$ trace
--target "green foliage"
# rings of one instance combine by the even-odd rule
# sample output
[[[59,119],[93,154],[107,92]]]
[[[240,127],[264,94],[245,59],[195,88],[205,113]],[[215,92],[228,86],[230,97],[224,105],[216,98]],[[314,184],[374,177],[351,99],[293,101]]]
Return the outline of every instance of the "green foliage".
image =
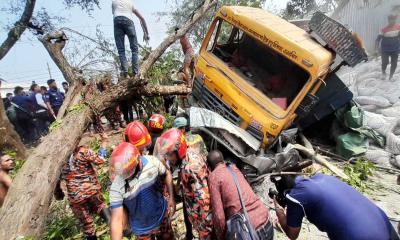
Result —
[[[183,0],[181,1],[167,1],[172,4],[170,5],[171,11],[167,12],[163,12],[159,13],[160,16],[167,17],[169,21],[167,25],[172,32],[175,27],[179,27],[183,26],[186,22],[190,20],[196,10],[200,8],[204,2],[203,0]],[[228,5],[235,5],[256,7],[261,8],[267,0],[243,0],[239,1],[235,0],[222,0],[217,2],[217,6],[209,11],[203,19],[199,23],[194,26],[190,32],[192,41],[197,48],[201,43],[216,12],[221,6]]]
[[[166,121],[165,124],[165,125],[164,129],[168,129],[172,128],[173,122],[175,118],[176,117],[169,115],[171,114],[165,114],[164,116]]]
[[[367,184],[368,177],[373,176],[373,174],[376,168],[375,168],[374,164],[366,159],[360,158],[361,159],[357,159],[355,163],[345,166],[344,171],[345,173],[349,178],[346,182],[358,190],[362,192],[363,192],[371,187]]]
[[[85,105],[83,104],[77,104],[75,105],[74,105],[68,108],[67,111],[69,113],[75,113],[80,112],[84,107],[85,109]]]
[[[35,240],[35,238],[34,237],[24,236],[17,236],[19,237],[15,238],[15,240]]]
[[[317,5],[315,0],[290,0],[287,4],[286,9],[284,13],[284,17],[288,19],[290,19],[303,18],[308,15],[317,8]]]
[[[62,201],[58,201],[53,204],[51,208],[51,212],[48,217],[48,221],[45,228],[45,232],[43,238],[45,240],[74,239],[74,235],[75,236],[80,234],[79,224],[72,213],[71,210],[67,208],[68,201],[65,199]]]
[[[89,142],[89,147],[92,151],[97,152],[98,152],[99,148],[100,150],[101,144],[101,140],[97,138],[95,138]]]
[[[319,11],[328,12],[332,11],[338,6],[337,1],[333,0],[315,1],[317,0],[290,0],[287,4],[285,9],[282,14],[284,18],[289,19],[302,19],[311,17],[311,16],[315,11]]]
[[[63,120],[57,120],[55,121],[50,125],[49,130],[52,131],[61,127],[62,121]]]

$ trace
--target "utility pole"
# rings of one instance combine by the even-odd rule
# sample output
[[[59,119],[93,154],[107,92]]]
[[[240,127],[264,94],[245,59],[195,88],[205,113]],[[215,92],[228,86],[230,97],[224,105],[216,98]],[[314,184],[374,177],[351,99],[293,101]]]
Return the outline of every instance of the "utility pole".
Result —
[[[52,79],[51,70],[49,65],[47,61],[47,65],[49,74],[49,78]]]

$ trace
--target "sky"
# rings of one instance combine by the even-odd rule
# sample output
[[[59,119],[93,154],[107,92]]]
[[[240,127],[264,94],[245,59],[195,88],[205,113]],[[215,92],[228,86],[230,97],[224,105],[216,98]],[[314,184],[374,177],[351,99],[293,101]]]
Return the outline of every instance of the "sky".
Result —
[[[0,77],[10,83],[18,84],[28,86],[34,81],[41,85],[45,85],[50,76],[48,71],[50,70],[52,78],[56,79],[60,87],[63,80],[62,75],[42,45],[29,31],[25,31],[22,37],[4,58],[0,62]],[[60,0],[37,0],[36,11],[44,6],[51,14],[65,17],[67,19],[61,26],[76,30],[90,36],[95,36],[96,26],[99,26],[107,38],[113,39],[113,19],[111,11],[111,0],[100,0],[100,8],[93,11],[90,16],[79,8],[68,9]],[[134,0],[135,7],[139,10],[146,20],[150,35],[150,46],[155,47],[166,37],[166,19],[158,17],[156,12],[163,12],[172,9],[169,3],[173,0]],[[7,32],[4,28],[4,23],[11,23],[16,20],[19,16],[5,14],[4,12],[0,12],[0,28],[0,43],[4,40]],[[267,0],[266,5],[275,9],[282,9],[286,4],[287,0]],[[139,43],[143,44],[142,37],[143,39],[142,31],[138,20],[136,18],[135,23]],[[4,8],[8,3],[16,0],[2,1],[0,3],[0,8]]]

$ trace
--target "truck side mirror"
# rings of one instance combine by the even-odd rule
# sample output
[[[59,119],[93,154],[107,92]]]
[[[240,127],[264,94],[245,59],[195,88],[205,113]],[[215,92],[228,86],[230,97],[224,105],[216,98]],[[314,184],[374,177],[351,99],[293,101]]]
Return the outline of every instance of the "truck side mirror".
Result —
[[[318,97],[315,95],[308,93],[310,94],[307,94],[301,103],[295,111],[296,115],[297,113],[298,118],[302,118],[307,116],[317,104],[319,101],[319,97]]]

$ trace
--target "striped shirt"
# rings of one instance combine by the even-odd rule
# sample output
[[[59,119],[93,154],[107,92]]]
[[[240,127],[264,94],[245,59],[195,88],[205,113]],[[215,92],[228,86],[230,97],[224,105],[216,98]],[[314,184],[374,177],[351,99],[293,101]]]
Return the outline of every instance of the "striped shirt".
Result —
[[[133,232],[136,235],[144,235],[159,227],[165,215],[167,208],[167,203],[162,194],[162,190],[160,182],[160,177],[164,177],[166,173],[166,168],[158,159],[152,156],[142,156],[141,158],[142,168],[137,177],[127,181],[120,177],[117,177],[113,182],[110,189],[110,203],[111,209],[119,208],[124,206],[128,210],[129,222]]]
[[[378,38],[382,41],[381,44],[381,48],[382,52],[389,53],[396,52],[400,51],[400,24],[396,24],[392,26],[388,26],[382,29],[380,34]]]

